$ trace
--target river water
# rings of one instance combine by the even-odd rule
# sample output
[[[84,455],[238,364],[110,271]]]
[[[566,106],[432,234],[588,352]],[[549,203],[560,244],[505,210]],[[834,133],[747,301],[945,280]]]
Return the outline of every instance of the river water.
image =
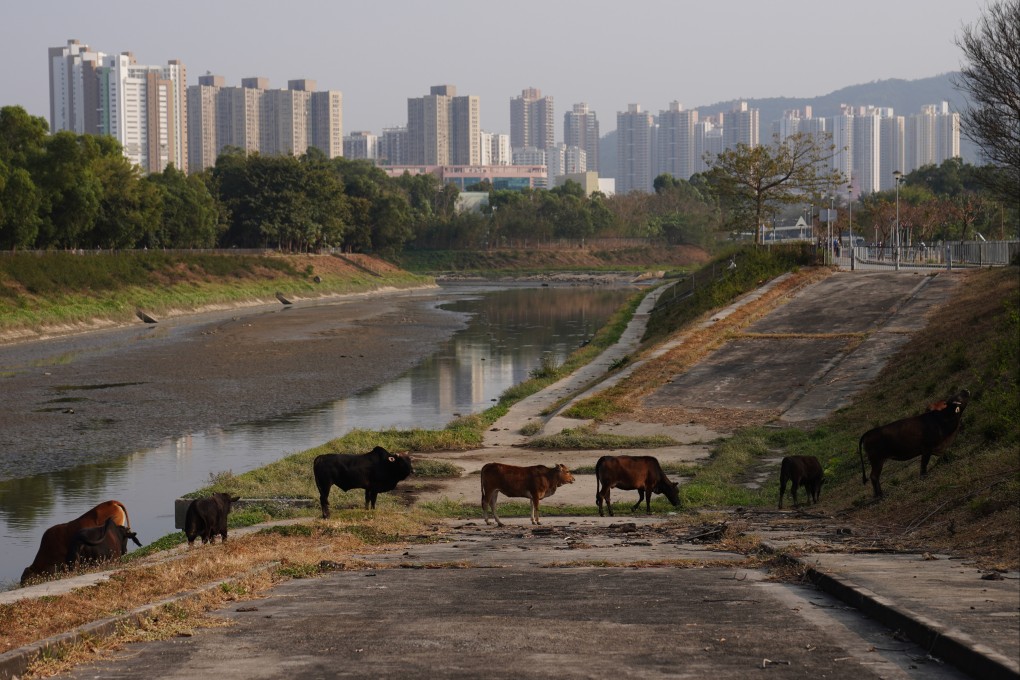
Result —
[[[355,429],[440,428],[459,415],[479,412],[492,405],[502,392],[525,379],[547,357],[558,363],[595,333],[634,291],[632,287],[529,287],[456,286],[445,289],[440,308],[469,318],[467,325],[430,356],[397,379],[319,407],[266,420],[195,432],[167,440],[164,444],[111,461],[0,482],[0,589],[12,587],[33,558],[46,527],[74,518],[101,501],[116,498],[128,506],[133,526],[144,544],[174,531],[174,499],[207,484],[211,476],[226,471],[238,474],[323,443]],[[322,314],[329,314],[329,305],[321,305]]]

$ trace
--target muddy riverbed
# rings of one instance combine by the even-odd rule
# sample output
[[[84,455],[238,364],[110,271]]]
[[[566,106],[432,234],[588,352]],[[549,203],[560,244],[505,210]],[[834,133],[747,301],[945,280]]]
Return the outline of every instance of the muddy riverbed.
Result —
[[[170,437],[215,427],[276,417],[340,399],[392,379],[413,366],[466,323],[465,315],[436,309],[444,294],[439,288],[355,296],[286,306],[278,305],[198,315],[63,338],[0,346],[0,482],[110,460],[155,446]]]

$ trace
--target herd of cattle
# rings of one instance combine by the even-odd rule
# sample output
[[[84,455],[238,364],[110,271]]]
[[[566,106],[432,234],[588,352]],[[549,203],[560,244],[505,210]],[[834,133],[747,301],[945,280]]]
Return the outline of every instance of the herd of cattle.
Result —
[[[111,500],[100,504],[73,520],[46,529],[34,562],[23,571],[21,583],[84,565],[118,559],[126,553],[129,539],[142,546],[130,525],[127,510],[121,502]],[[931,455],[941,455],[955,437],[971,392],[963,390],[929,406],[924,413],[868,430],[857,443],[864,484],[869,480],[863,459],[866,453],[871,466],[870,479],[875,497],[883,496],[879,478],[886,460],[904,461],[921,456],[921,477],[925,476]],[[366,454],[324,454],[314,458],[313,473],[319,494],[322,518],[330,518],[328,498],[333,485],[343,490],[365,489],[365,509],[375,508],[378,493],[390,491],[414,472],[409,454],[392,453],[378,446]],[[481,502],[485,524],[490,524],[490,513],[498,527],[503,525],[496,513],[497,495],[531,499],[531,523],[539,525],[539,501],[553,495],[558,487],[575,482],[567,466],[518,466],[489,462],[481,468]],[[670,481],[654,456],[602,456],[595,465],[597,507],[603,517],[603,505],[613,517],[610,493],[613,488],[638,491],[638,501],[630,508],[634,513],[643,501],[649,514],[652,494],[663,494],[675,507],[680,505],[678,482]],[[192,501],[185,515],[185,534],[190,547],[198,537],[206,544],[219,535],[224,542],[227,538],[227,517],[233,504],[240,499],[223,492]],[[817,502],[824,479],[823,467],[815,456],[786,456],[781,463],[778,508],[782,508],[788,483],[795,506],[799,489],[803,486],[811,503]]]

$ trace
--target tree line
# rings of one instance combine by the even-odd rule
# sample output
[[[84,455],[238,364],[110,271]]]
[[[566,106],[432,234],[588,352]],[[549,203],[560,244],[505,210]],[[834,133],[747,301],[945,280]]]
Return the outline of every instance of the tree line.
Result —
[[[458,210],[459,189],[427,174],[391,177],[368,161],[327,158],[315,148],[300,156],[262,156],[227,147],[210,169],[188,175],[172,167],[146,176],[125,158],[115,138],[59,132],[50,136],[46,121],[16,106],[0,107],[0,249],[261,248],[288,251],[319,251],[325,249],[386,253],[405,249],[451,249],[526,248],[559,239],[580,243],[597,238],[635,238],[708,247],[731,231],[757,233],[756,225],[788,220],[807,204],[825,205],[825,192],[838,190],[841,179],[823,169],[826,150],[810,137],[800,136],[753,148],[739,147],[711,160],[710,170],[684,181],[664,174],[655,179],[653,192],[606,196],[598,191],[588,196],[579,184],[570,181],[551,189],[500,190],[485,181],[467,189],[489,193],[482,210]],[[910,173],[901,189],[901,225],[916,229],[917,238],[972,238],[975,232],[996,235],[1015,232],[1016,210],[982,191],[983,173],[992,172],[953,160]],[[854,232],[880,237],[889,232],[890,191],[865,197],[853,207]]]

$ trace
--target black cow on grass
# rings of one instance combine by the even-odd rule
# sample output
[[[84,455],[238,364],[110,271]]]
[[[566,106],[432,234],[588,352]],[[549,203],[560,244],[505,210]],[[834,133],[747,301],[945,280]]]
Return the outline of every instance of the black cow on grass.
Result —
[[[111,517],[107,519],[103,526],[79,529],[72,537],[66,560],[69,567],[74,568],[81,565],[92,564],[118,559],[127,553],[127,545],[129,539],[134,541],[136,545],[141,546],[136,533],[125,527],[120,525]]]
[[[926,475],[929,461],[932,455],[941,455],[953,440],[958,432],[963,412],[970,398],[969,390],[963,390],[942,401],[929,406],[927,411],[922,414],[898,420],[869,430],[859,439],[859,454],[861,461],[863,484],[869,479],[865,469],[864,454],[867,453],[871,468],[871,478],[875,498],[883,496],[880,482],[881,471],[886,460],[906,461],[921,455],[921,477]]]
[[[398,483],[413,473],[410,457],[406,454],[391,453],[377,445],[372,451],[364,454],[324,454],[316,457],[313,464],[313,470],[316,483],[320,496],[320,503],[323,519],[330,517],[328,498],[333,485],[344,491],[359,488],[365,489],[365,509],[376,507],[376,500],[379,493],[393,490]]]
[[[787,456],[782,459],[780,476],[779,509],[783,509],[783,498],[788,482],[792,483],[791,490],[791,495],[794,505],[797,506],[797,496],[800,486],[804,487],[808,497],[808,502],[815,503],[819,500],[820,492],[824,479],[823,469],[817,458],[813,456]]]
[[[216,534],[220,536],[222,541],[226,541],[228,534],[228,517],[232,504],[240,500],[239,496],[232,497],[227,493],[218,492],[212,495],[194,500],[188,507],[186,514],[184,530],[190,547],[196,538],[201,538],[203,544],[214,542]]]

